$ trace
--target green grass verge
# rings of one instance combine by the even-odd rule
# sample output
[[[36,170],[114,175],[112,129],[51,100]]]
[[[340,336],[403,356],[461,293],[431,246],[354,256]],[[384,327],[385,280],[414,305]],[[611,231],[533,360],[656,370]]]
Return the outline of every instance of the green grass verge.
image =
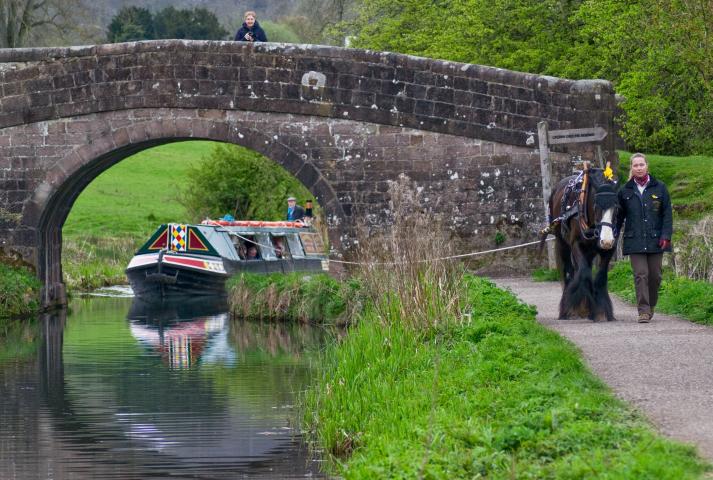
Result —
[[[534,282],[539,282],[560,281],[558,269],[550,269],[545,267],[541,267],[536,269],[531,276]]]
[[[403,327],[406,322],[386,323],[366,312],[341,342],[329,347],[320,360],[323,370],[304,398],[305,420],[325,449],[338,457],[331,465],[337,474],[349,479],[396,478],[538,478],[673,479],[696,478],[707,468],[696,456],[693,449],[659,437],[642,417],[613,396],[606,387],[587,370],[574,346],[535,322],[535,311],[486,280],[469,276],[465,286],[473,317],[461,324],[453,322],[437,331],[423,332]]]
[[[703,281],[698,281],[676,276],[671,270],[665,269],[656,310],[665,313],[679,315],[689,320],[702,324],[713,325],[713,284]],[[617,262],[609,274],[609,290],[631,303],[636,303],[633,273],[629,260]]]
[[[302,273],[265,275],[244,273],[229,280],[227,286],[232,313],[241,318],[258,319],[269,319],[285,321],[295,321],[305,323],[317,323],[340,324],[346,323],[355,310],[359,309],[362,303],[359,284],[355,281],[340,282],[325,274],[306,274]]]
[[[666,184],[670,192],[674,209],[682,219],[697,219],[707,212],[713,212],[713,157],[705,156],[689,156],[685,157],[654,155],[647,154],[650,172]],[[628,178],[631,152],[622,152],[618,153],[620,158],[620,168],[619,177],[622,182]]]
[[[39,312],[39,293],[41,286],[39,281],[34,274],[23,268],[15,268],[0,263],[0,318],[6,318],[30,315]]]

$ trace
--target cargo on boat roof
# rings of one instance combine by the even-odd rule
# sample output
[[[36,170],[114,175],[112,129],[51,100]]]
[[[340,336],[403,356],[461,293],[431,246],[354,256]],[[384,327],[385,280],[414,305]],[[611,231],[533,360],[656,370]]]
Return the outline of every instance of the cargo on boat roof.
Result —
[[[208,295],[225,294],[225,281],[232,275],[241,272],[269,273],[310,272],[328,270],[328,262],[321,236],[310,226],[300,222],[283,222],[206,220],[199,224],[162,224],[133,257],[126,270],[127,275],[135,294],[139,296]]]

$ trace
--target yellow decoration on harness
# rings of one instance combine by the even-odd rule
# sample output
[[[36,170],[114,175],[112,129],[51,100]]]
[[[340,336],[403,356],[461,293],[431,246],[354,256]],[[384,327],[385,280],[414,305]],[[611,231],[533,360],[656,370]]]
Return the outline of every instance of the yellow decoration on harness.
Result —
[[[603,172],[604,177],[608,180],[611,181],[613,177],[614,173],[610,166],[608,164],[606,168]]]

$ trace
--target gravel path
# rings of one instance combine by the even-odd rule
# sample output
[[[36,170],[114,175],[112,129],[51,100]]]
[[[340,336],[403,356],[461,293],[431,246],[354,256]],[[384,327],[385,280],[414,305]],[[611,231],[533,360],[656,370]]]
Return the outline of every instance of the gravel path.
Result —
[[[556,331],[577,345],[592,370],[622,398],[638,408],[657,425],[662,433],[677,440],[696,445],[700,454],[713,461],[713,328],[699,325],[670,316],[657,313],[650,324],[638,324],[635,307],[623,302],[612,295],[617,321],[595,323],[588,320],[557,320],[561,289],[558,282],[534,282],[525,278],[502,278],[494,280],[500,288],[509,289],[524,302],[536,306],[538,321]]]

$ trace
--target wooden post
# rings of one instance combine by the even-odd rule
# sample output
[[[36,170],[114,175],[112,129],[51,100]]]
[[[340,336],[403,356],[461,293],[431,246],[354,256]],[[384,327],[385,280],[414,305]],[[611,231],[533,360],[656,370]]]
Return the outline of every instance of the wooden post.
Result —
[[[551,170],[551,163],[549,155],[548,140],[548,127],[547,122],[543,121],[538,123],[538,135],[541,173],[542,181],[542,190],[545,218],[547,222],[552,221],[549,217],[549,201],[552,189]],[[548,267],[552,269],[556,268],[554,245],[552,242],[547,242],[548,262]]]
[[[596,146],[596,151],[598,162],[600,168],[605,168],[604,161],[604,157],[602,147],[600,143],[599,142]]]

